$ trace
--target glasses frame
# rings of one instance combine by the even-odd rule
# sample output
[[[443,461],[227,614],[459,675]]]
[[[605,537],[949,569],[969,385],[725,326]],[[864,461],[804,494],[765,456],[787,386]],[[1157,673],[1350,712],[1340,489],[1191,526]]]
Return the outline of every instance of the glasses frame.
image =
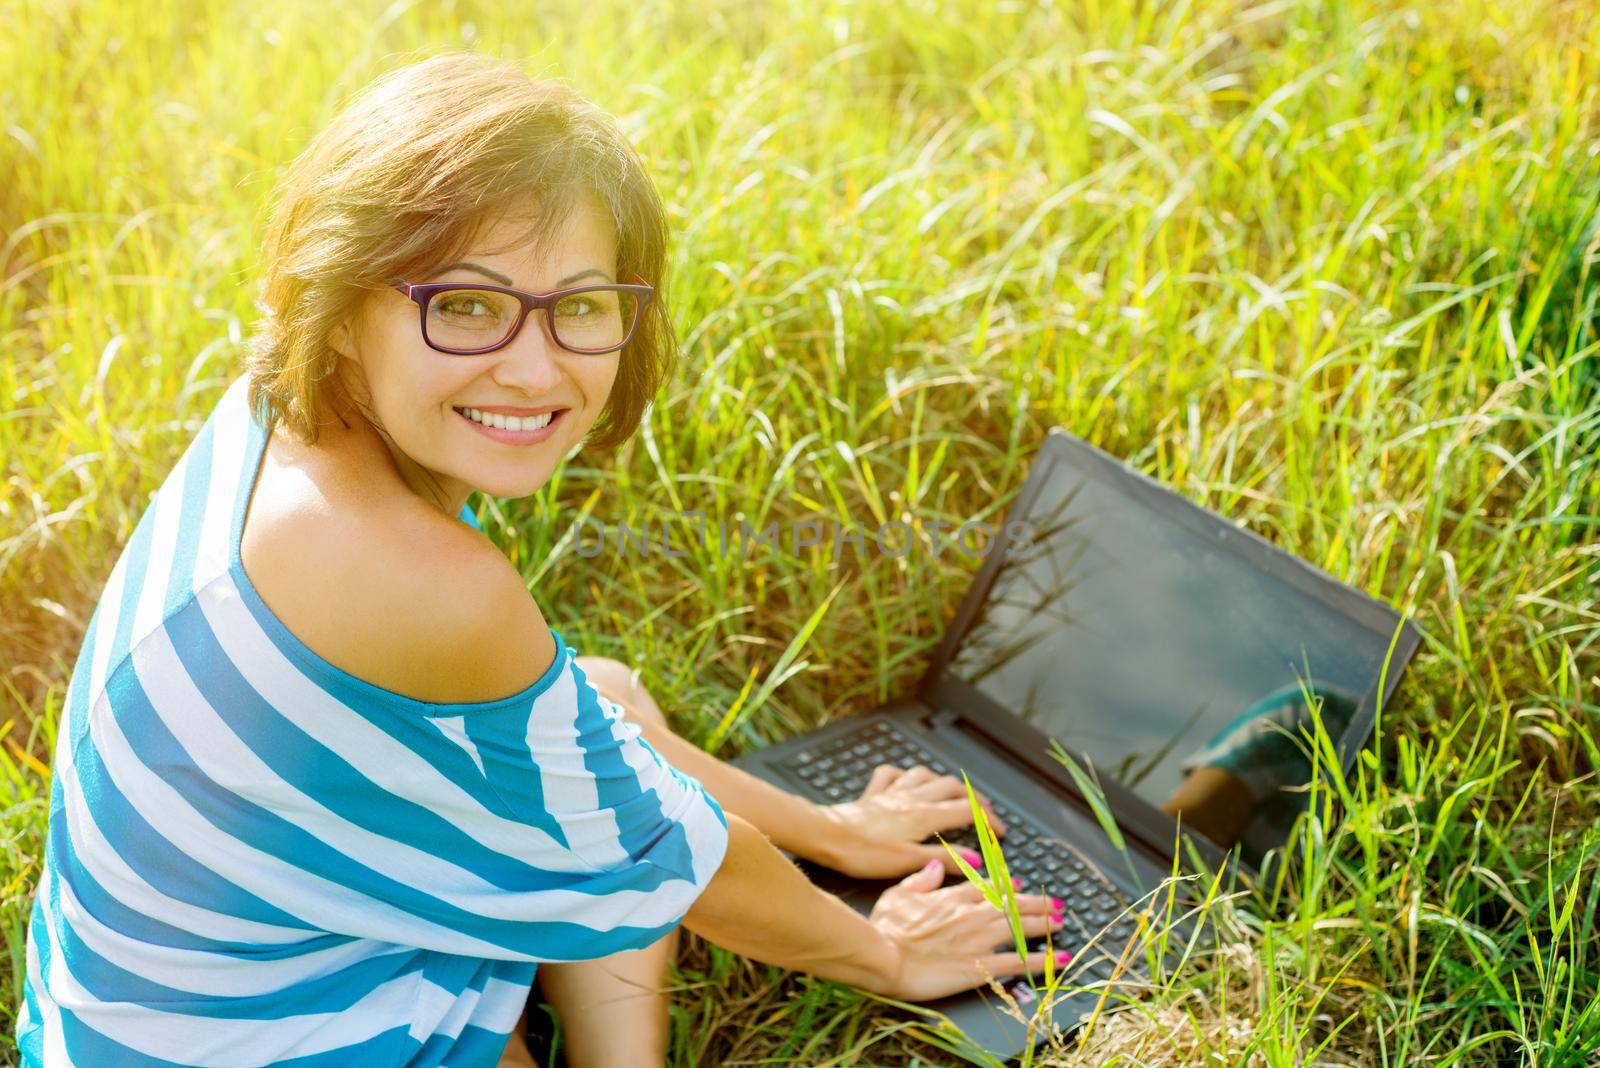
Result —
[[[509,345],[522,331],[531,310],[540,309],[545,312],[543,319],[549,337],[561,349],[581,355],[601,355],[615,352],[626,346],[635,334],[655,290],[636,274],[634,283],[599,283],[540,293],[533,293],[490,283],[458,282],[415,284],[402,281],[392,283],[392,287],[419,306],[419,325],[425,342],[431,348],[444,354],[465,356],[488,354]],[[511,295],[519,301],[520,308],[517,321],[505,337],[493,345],[474,349],[453,348],[433,342],[428,333],[427,314],[430,302],[437,294],[457,290],[485,291]],[[634,293],[637,301],[632,322],[623,340],[615,345],[602,348],[581,348],[568,345],[558,337],[550,316],[556,302],[566,297],[594,290],[626,290]]]

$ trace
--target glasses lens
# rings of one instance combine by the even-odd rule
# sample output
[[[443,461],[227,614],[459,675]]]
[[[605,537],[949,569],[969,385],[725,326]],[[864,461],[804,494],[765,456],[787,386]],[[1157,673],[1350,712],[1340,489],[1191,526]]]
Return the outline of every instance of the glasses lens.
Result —
[[[510,335],[518,320],[520,305],[516,298],[508,294],[485,290],[459,289],[436,293],[430,301],[427,314],[428,339],[433,345],[448,349],[473,350],[495,345]]]
[[[632,331],[638,308],[637,295],[631,290],[595,287],[560,298],[551,309],[550,319],[554,336],[564,347],[580,350],[598,350],[613,349],[624,343]]]

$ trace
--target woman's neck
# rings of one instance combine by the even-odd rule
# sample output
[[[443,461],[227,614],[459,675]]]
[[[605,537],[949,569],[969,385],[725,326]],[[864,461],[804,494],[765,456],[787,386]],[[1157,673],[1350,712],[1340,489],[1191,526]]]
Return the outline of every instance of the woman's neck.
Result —
[[[392,476],[416,496],[452,518],[458,517],[473,488],[457,479],[445,478],[415,462],[362,412],[343,402],[336,401],[329,406],[336,415],[322,429],[314,449],[321,451],[346,470],[361,478],[370,479],[379,471]]]

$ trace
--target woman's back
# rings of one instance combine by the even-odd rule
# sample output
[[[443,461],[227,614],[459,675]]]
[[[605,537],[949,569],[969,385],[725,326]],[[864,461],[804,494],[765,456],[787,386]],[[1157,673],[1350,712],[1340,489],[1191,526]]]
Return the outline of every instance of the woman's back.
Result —
[[[519,1013],[537,961],[587,959],[651,943],[672,928],[711,877],[726,845],[726,819],[709,795],[654,754],[615,707],[594,694],[559,634],[546,672],[509,698],[444,704],[417,699],[355,676],[312,650],[270,610],[242,568],[240,533],[268,436],[249,414],[244,377],[233,382],[140,521],[95,610],[72,677],[56,755],[47,858],[32,919],[19,1043],[28,1062],[127,1063],[131,1053],[182,1064],[311,1063],[436,1064],[444,1058],[492,1063]]]

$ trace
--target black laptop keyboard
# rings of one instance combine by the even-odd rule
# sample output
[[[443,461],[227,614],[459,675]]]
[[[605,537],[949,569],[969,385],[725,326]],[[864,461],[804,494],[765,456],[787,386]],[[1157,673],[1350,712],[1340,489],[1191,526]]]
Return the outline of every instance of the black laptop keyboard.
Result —
[[[1125,901],[1095,866],[1023,813],[991,797],[991,803],[1008,830],[999,840],[1009,872],[1022,881],[1022,892],[1047,894],[1064,902],[1065,924],[1052,934],[1052,947],[1082,956],[1082,948],[1096,938],[1084,970],[1100,980],[1110,976],[1138,926],[1133,915],[1124,915]],[[886,720],[872,720],[856,731],[848,732],[789,756],[782,764],[812,789],[814,796],[831,804],[859,798],[877,764],[888,764],[907,769],[921,763],[937,774],[960,776],[960,771],[921,747],[916,740]],[[941,835],[949,844],[981,855],[975,829],[969,826]],[[1136,948],[1122,965],[1123,974],[1145,975],[1143,956]],[[1030,951],[1048,948],[1044,936],[1029,941]],[[996,951],[1012,949],[1014,945],[1008,942]],[[1067,969],[1074,970],[1080,962],[1075,960]]]

